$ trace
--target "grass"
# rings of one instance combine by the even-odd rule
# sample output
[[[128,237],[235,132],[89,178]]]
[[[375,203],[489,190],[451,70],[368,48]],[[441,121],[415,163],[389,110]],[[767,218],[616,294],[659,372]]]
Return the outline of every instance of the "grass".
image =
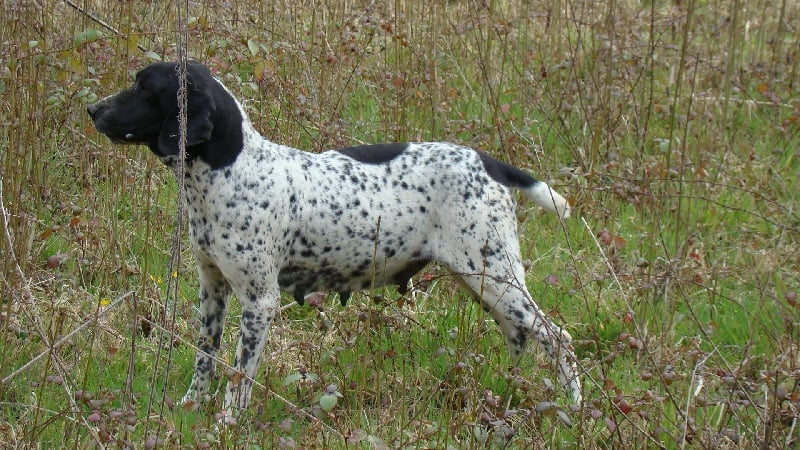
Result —
[[[0,311],[0,447],[273,448],[615,448],[636,442],[651,448],[796,448],[799,401],[798,153],[799,135],[797,7],[790,2],[519,2],[433,2],[388,0],[373,2],[197,2],[179,21],[177,4],[153,2],[81,2],[4,2],[0,30],[0,181],[4,209]],[[412,297],[401,297],[392,289],[356,294],[344,309],[332,294],[321,308],[289,308],[273,327],[250,409],[241,413],[235,426],[217,429],[220,398],[194,409],[176,404],[189,382],[197,327],[195,266],[184,235],[177,264],[173,263],[177,189],[172,175],[144,148],[116,147],[94,131],[84,106],[129,84],[133,71],[156,59],[175,60],[178,23],[188,24],[188,55],[206,63],[245,102],[255,126],[272,140],[314,151],[380,141],[443,140],[478,147],[552,182],[575,203],[576,217],[564,223],[523,206],[519,215],[523,254],[532,264],[526,284],[541,306],[572,333],[581,364],[586,400],[581,408],[569,408],[543,355],[534,348],[518,369],[511,369],[503,340],[492,321],[435,265],[416,279]],[[239,322],[235,302],[227,322],[222,359],[229,361]]]

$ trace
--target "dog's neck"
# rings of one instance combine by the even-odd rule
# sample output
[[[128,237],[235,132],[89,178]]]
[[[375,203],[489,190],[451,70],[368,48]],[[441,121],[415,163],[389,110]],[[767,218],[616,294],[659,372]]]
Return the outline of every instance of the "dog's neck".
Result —
[[[213,117],[214,129],[210,140],[186,148],[184,163],[184,171],[189,170],[197,161],[201,161],[207,165],[213,170],[223,169],[233,164],[245,148],[250,148],[252,140],[263,140],[262,136],[256,131],[243,107],[223,84],[217,80],[213,95],[216,105],[216,111]],[[161,161],[177,174],[179,170],[179,157],[173,155],[160,157]]]
[[[227,98],[225,101],[234,106],[238,116],[235,114],[230,114],[234,117],[227,117],[231,123],[232,121],[240,122],[241,128],[243,146],[246,148],[253,142],[259,142],[265,140],[265,139],[253,126],[249,116],[244,107],[228,88],[220,81],[216,78],[214,78],[218,86]]]

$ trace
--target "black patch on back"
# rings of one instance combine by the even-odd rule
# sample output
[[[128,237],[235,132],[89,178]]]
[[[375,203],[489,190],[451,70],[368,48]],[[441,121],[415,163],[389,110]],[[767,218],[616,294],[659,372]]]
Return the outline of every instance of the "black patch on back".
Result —
[[[391,161],[404,152],[409,145],[405,143],[390,143],[388,144],[381,144],[357,146],[334,150],[360,162],[368,164],[382,164]]]
[[[505,186],[527,188],[539,182],[530,175],[514,166],[498,160],[482,152],[477,151],[483,164],[485,169],[492,179]]]

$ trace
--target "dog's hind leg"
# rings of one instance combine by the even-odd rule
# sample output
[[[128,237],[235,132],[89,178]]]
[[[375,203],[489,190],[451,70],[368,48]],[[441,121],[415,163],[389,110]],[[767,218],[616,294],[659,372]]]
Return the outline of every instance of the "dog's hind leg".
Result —
[[[572,348],[570,335],[551,321],[532,299],[524,283],[524,269],[516,248],[503,248],[501,244],[499,248],[491,249],[487,246],[472,252],[468,251],[462,254],[470,256],[463,261],[469,261],[466,265],[457,263],[449,264],[450,268],[474,294],[484,308],[498,324],[506,339],[514,364],[518,363],[525,350],[528,339],[533,338],[540,344],[557,368],[559,382],[574,403],[579,404],[582,398],[581,386],[576,366],[576,358]],[[482,259],[483,263],[477,270],[471,270],[475,262]]]

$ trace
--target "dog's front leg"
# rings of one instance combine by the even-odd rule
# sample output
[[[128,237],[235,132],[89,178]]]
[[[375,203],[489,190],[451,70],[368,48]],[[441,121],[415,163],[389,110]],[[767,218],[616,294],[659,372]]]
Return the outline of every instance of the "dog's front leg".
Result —
[[[220,346],[227,308],[231,293],[230,285],[217,267],[210,263],[199,263],[199,316],[200,326],[193,375],[190,385],[182,400],[184,404],[190,402],[201,402],[206,400],[210,383],[214,375],[215,358]]]
[[[225,411],[229,411],[233,407],[241,409],[246,408],[250,401],[252,386],[259,362],[266,340],[269,328],[280,308],[279,291],[276,280],[274,287],[258,293],[246,292],[240,301],[242,306],[241,331],[234,364],[235,373],[228,382],[223,406]]]

